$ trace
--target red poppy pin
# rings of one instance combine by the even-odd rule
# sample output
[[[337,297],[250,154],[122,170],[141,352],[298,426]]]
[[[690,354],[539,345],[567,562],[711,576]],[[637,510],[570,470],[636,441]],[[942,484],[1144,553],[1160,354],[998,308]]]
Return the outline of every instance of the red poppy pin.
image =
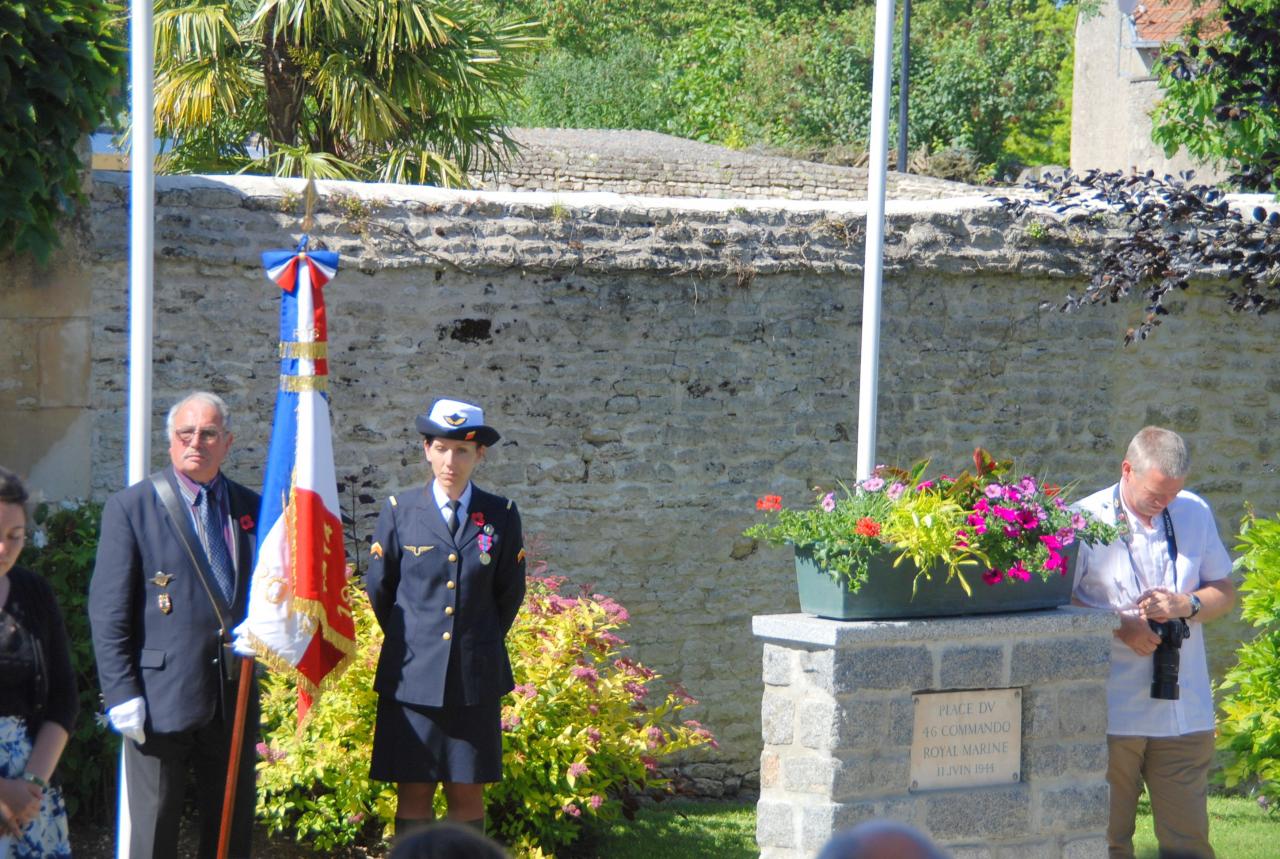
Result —
[[[473,524],[478,528],[482,528],[486,522],[482,512],[475,512],[471,514],[470,518]]]
[[[239,517],[239,524],[243,531],[249,531],[253,529],[255,523],[251,515],[246,514]]]

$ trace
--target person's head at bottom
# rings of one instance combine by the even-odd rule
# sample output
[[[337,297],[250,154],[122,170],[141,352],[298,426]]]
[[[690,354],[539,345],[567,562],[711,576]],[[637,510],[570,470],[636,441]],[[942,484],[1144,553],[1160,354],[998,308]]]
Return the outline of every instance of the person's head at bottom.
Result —
[[[387,859],[508,859],[508,855],[501,846],[470,826],[443,821],[424,826],[398,839]]]
[[[923,834],[911,826],[890,820],[871,820],[832,836],[816,859],[947,859],[947,854],[935,845]]]

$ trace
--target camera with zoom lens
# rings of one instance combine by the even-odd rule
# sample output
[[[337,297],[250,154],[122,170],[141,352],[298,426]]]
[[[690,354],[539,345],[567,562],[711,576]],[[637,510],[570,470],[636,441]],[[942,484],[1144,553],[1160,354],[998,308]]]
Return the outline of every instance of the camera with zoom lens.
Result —
[[[1160,636],[1161,641],[1153,654],[1153,677],[1150,695],[1153,699],[1168,700],[1179,700],[1178,678],[1180,661],[1180,649],[1183,641],[1190,636],[1190,628],[1185,619],[1178,618],[1162,622],[1148,620],[1149,627]]]

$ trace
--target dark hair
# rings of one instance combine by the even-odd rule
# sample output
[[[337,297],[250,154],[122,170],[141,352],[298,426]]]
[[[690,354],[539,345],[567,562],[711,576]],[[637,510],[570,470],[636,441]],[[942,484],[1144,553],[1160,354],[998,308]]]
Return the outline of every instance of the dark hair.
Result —
[[[508,854],[495,842],[471,827],[448,822],[439,821],[399,839],[387,859],[507,859]]]
[[[24,511],[29,497],[28,490],[19,476],[0,465],[0,503],[9,503],[24,506]]]

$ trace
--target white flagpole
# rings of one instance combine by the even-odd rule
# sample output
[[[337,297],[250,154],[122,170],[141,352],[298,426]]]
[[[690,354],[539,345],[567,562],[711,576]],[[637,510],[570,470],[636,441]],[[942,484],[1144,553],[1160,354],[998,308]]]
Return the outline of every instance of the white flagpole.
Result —
[[[131,0],[130,49],[131,80],[130,189],[130,293],[127,482],[130,486],[144,479],[150,470],[150,422],[152,399],[153,282],[154,264],[154,125],[153,102],[154,66],[153,43],[153,0]]]
[[[870,138],[870,158],[868,182],[868,203],[865,250],[856,475],[859,480],[868,478],[875,464],[879,344],[887,163],[888,113],[893,38],[894,0],[877,0]]]

